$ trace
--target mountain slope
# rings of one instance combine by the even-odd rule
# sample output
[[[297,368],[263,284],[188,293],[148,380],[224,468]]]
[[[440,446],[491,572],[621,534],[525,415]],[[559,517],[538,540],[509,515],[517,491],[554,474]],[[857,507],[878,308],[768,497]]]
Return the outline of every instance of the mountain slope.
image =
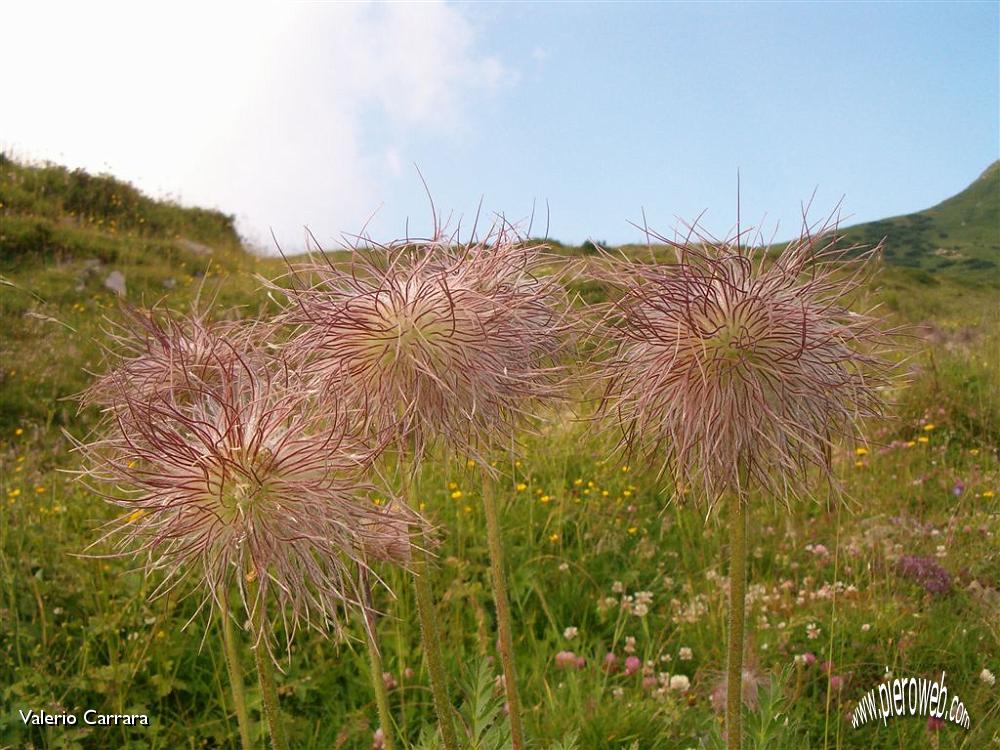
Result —
[[[161,301],[182,310],[198,299],[212,298],[227,315],[241,314],[235,308],[249,306],[253,315],[262,301],[254,275],[264,262],[243,249],[232,217],[217,211],[185,207],[169,201],[154,200],[127,183],[107,175],[96,175],[55,165],[27,165],[10,160],[0,153],[0,363],[0,428],[5,432],[27,422],[65,426],[77,424],[72,396],[89,383],[88,371],[99,366],[105,316],[115,318],[120,301],[146,306]]]
[[[870,244],[886,239],[885,259],[891,264],[960,276],[1000,280],[1000,160],[989,166],[978,179],[963,191],[926,210],[849,227],[843,231],[849,241]]]
[[[181,206],[171,201],[154,200],[127,183],[108,175],[92,175],[83,170],[72,170],[53,164],[36,165],[19,163],[0,152],[0,265],[7,267],[88,258],[108,263],[133,260],[141,256],[165,256],[179,260],[188,255],[230,255],[243,253],[233,217],[217,211]]]

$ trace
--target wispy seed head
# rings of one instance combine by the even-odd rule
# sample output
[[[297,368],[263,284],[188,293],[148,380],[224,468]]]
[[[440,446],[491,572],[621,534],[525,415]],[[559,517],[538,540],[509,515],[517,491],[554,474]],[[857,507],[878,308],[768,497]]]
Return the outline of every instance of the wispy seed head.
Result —
[[[233,347],[234,358],[218,365],[212,379],[172,386],[168,391],[145,388],[146,381],[114,376],[104,384],[111,391],[104,436],[78,446],[85,458],[84,475],[109,501],[125,509],[123,515],[111,524],[105,537],[116,541],[119,554],[145,557],[147,570],[165,573],[157,594],[181,585],[203,595],[202,605],[218,605],[235,596],[248,619],[258,624],[255,636],[270,648],[276,620],[284,621],[288,639],[302,623],[324,631],[338,626],[338,608],[358,603],[355,568],[379,559],[406,564],[394,550],[409,542],[409,529],[422,527],[419,517],[404,508],[391,506],[395,525],[387,532],[385,509],[375,507],[369,498],[374,490],[365,479],[374,454],[355,430],[356,418],[330,402],[318,409],[312,392],[280,362],[257,363]]]
[[[828,472],[831,441],[838,435],[854,436],[863,418],[882,414],[882,394],[890,369],[883,354],[890,332],[876,315],[851,312],[846,306],[869,270],[877,252],[838,247],[833,225],[823,225],[815,232],[806,230],[773,258],[764,247],[751,247],[736,238],[720,241],[703,235],[684,245],[653,235],[678,250],[676,265],[611,264],[610,277],[623,292],[600,326],[600,333],[615,344],[606,368],[607,384],[605,407],[618,415],[625,442],[653,465],[671,469],[677,481],[712,503],[725,490],[741,490],[755,483],[783,500],[802,491],[801,474],[811,465]]]
[[[547,259],[541,248],[525,242],[505,225],[498,225],[484,240],[458,247],[443,239],[352,251],[350,264],[315,263],[295,269],[295,278],[306,281],[284,291],[291,301],[283,320],[299,326],[289,351],[305,372],[344,394],[367,415],[367,426],[396,445],[417,445],[417,456],[427,442],[440,438],[451,448],[471,455],[509,434],[527,401],[556,395],[561,370],[555,361],[567,338],[562,289],[557,279],[538,274]]]

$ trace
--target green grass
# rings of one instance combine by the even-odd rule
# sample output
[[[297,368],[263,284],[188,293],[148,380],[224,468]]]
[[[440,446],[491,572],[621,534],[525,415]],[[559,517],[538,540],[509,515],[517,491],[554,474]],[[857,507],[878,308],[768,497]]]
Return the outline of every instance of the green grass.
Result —
[[[898,321],[921,324],[909,384],[892,394],[900,418],[871,426],[872,444],[866,455],[839,449],[835,463],[852,503],[846,511],[828,508],[822,495],[787,512],[760,498],[753,506],[749,550],[752,659],[762,681],[762,708],[746,720],[754,748],[985,748],[1000,742],[1000,689],[978,679],[984,667],[1000,676],[1000,371],[1000,327],[992,282],[933,268],[888,266],[872,293]],[[200,214],[174,206],[156,207],[172,216],[165,231],[121,234],[64,221],[39,198],[16,216],[43,219],[73,236],[55,253],[28,247],[1,255],[0,326],[0,748],[235,748],[237,734],[219,640],[203,616],[191,621],[197,602],[178,593],[149,602],[157,578],[145,581],[133,560],[80,555],[110,552],[89,547],[114,511],[67,473],[78,465],[62,429],[83,435],[94,421],[71,400],[101,363],[102,318],[117,316],[118,299],[102,285],[111,269],[126,274],[129,302],[147,304],[160,300],[182,310],[197,298],[214,298],[219,316],[254,316],[271,305],[253,274],[275,275],[281,265],[245,254],[227,233],[202,235]],[[507,544],[517,660],[529,736],[543,749],[576,737],[576,748],[666,750],[717,746],[720,721],[710,702],[725,660],[724,536],[715,518],[706,522],[689,497],[670,503],[674,488],[612,450],[614,438],[560,413],[526,436],[518,463],[499,459],[506,472],[497,492]],[[436,580],[445,657],[464,719],[484,750],[493,747],[495,636],[477,472],[460,459],[428,461],[421,484],[426,511],[443,529]],[[376,714],[360,627],[355,622],[342,643],[300,632],[278,682],[294,748],[369,748]],[[402,731],[414,747],[429,747],[430,695],[422,664],[412,592],[397,571],[383,571],[397,598],[379,592],[384,666],[398,683],[390,695]],[[887,667],[895,676],[947,676],[948,688],[963,700],[973,718],[970,732],[947,725],[932,737],[923,718],[904,718],[852,730],[847,718],[854,701],[877,684]],[[24,727],[17,709],[148,712],[152,727]],[[600,666],[609,650],[623,663],[630,636],[638,656],[658,672],[689,677],[690,690],[644,691],[641,675],[607,674]],[[935,595],[898,573],[895,560],[905,554],[930,556],[953,575],[952,593]],[[648,613],[640,616],[621,606],[623,596],[652,592]],[[554,656],[567,649],[586,659],[581,669],[557,669]],[[261,740],[260,693],[247,681],[251,714]],[[829,659],[846,684],[834,692],[819,665]],[[211,255],[184,249],[177,236],[212,246]],[[814,666],[797,665],[794,656],[809,651],[818,657]]]
[[[45,259],[64,254],[95,255],[111,261],[120,243],[145,250],[142,240],[195,242],[220,247],[236,248],[241,244],[232,217],[217,211],[182,206],[169,201],[158,201],[144,195],[134,187],[109,175],[92,175],[82,170],[70,170],[54,164],[33,165],[18,163],[0,152],[0,206],[4,219],[0,256],[6,261],[17,259]],[[102,237],[100,242],[95,241],[95,235]]]
[[[75,427],[75,406],[65,400],[87,385],[87,371],[99,366],[101,331],[106,315],[114,316],[120,300],[104,283],[111,271],[125,274],[127,303],[150,305],[162,300],[189,305],[195,298],[212,299],[230,315],[255,314],[267,299],[257,292],[256,272],[275,273],[279,264],[244,252],[230,215],[149,199],[130,185],[105,175],[95,176],[53,165],[34,166],[15,163],[0,154],[0,316],[3,334],[0,345],[0,430],[30,420],[57,427]]]

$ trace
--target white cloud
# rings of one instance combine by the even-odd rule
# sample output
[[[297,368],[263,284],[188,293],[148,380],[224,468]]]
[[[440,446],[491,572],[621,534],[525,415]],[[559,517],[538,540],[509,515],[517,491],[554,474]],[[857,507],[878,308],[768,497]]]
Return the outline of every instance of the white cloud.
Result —
[[[395,177],[397,177],[402,174],[403,168],[402,162],[399,151],[395,146],[391,146],[386,150],[384,155],[386,166],[390,173]]]
[[[306,223],[324,240],[358,228],[385,197],[387,182],[405,175],[407,139],[415,133],[450,134],[470,124],[462,117],[470,97],[486,95],[516,78],[499,60],[478,51],[476,30],[457,8],[442,4],[332,5],[84,5],[23,5],[5,11],[5,43],[0,48],[0,66],[8,72],[0,105],[0,145],[21,155],[112,172],[155,194],[172,193],[189,203],[212,205],[237,214],[250,237],[268,246],[271,226],[284,244],[299,245]]]

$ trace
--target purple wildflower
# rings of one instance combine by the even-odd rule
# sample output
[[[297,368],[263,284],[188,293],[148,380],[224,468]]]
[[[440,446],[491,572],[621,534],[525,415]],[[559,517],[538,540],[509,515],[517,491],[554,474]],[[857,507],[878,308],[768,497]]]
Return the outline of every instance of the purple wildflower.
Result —
[[[629,676],[640,671],[642,664],[641,660],[636,656],[633,655],[626,658],[625,663],[625,675]]]
[[[617,671],[617,667],[618,657],[612,652],[608,652],[603,659],[603,668],[605,672],[611,674]]]
[[[950,593],[952,586],[952,579],[950,573],[938,564],[934,558],[910,555],[899,558],[896,567],[898,574],[905,578],[912,579],[922,586],[929,593],[943,595]]]
[[[578,665],[578,658],[573,651],[559,651],[555,656],[555,664],[558,669],[576,669]]]

